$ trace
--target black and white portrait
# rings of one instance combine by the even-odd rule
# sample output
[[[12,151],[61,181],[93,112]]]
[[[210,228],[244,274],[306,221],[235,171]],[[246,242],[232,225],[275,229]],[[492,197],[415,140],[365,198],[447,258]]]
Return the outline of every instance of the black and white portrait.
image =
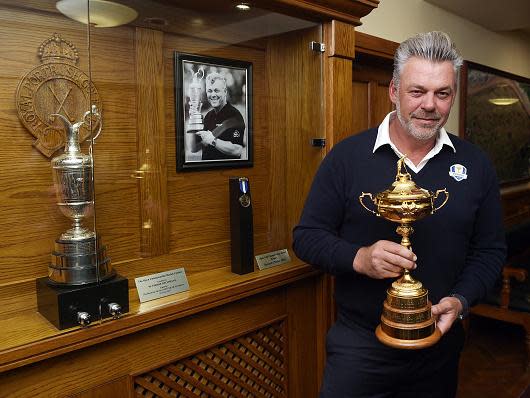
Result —
[[[251,63],[240,61],[186,54],[175,53],[176,79],[177,133],[177,170],[222,167],[252,167],[252,142],[251,91],[252,77]]]

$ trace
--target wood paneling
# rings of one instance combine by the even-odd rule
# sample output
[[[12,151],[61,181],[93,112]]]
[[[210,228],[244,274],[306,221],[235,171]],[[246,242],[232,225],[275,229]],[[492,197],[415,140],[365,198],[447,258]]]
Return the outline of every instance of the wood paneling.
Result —
[[[352,95],[351,84],[352,86],[352,64],[351,60],[333,57],[328,60],[328,76],[327,81],[330,87],[327,91],[328,101],[326,111],[326,127],[327,135],[330,147],[345,138],[354,133],[353,126],[356,115],[350,111],[353,107],[355,99]]]
[[[383,39],[360,32],[356,32],[356,52],[361,53],[374,55],[378,57],[393,60],[394,54],[398,47],[399,43]]]
[[[275,204],[286,207],[282,211],[285,218],[285,227],[288,241],[286,245],[290,246],[292,229],[298,222],[305,199],[310,187],[314,174],[324,155],[323,149],[311,147],[311,139],[322,137],[322,85],[321,74],[322,56],[309,50],[308,42],[320,40],[320,29],[314,28],[292,34],[277,36],[269,42],[269,56],[268,63],[273,68],[269,73],[276,75],[271,80],[270,92],[273,99],[273,110],[279,110],[278,114],[271,112],[270,121],[273,134],[272,139],[277,139],[279,144],[284,144],[283,148],[278,148],[281,154],[274,154],[275,173],[285,173],[285,177],[277,177],[285,184],[284,203],[275,198]],[[282,161],[283,156],[284,171],[279,169]],[[305,100],[298,100],[302,92]]]
[[[137,28],[135,40],[136,56],[136,96],[138,100],[138,169],[135,176],[139,179],[140,187],[141,256],[147,257],[165,254],[169,251],[168,238],[168,214],[167,209],[168,203],[167,188],[165,139],[165,118],[163,44],[163,32]]]
[[[108,397],[117,398],[129,398],[132,394],[131,381],[129,376],[125,376],[118,379],[108,383],[102,385],[90,390],[72,396],[71,398],[110,398]]]
[[[58,210],[53,189],[50,161],[31,146],[35,138],[27,131],[18,118],[15,103],[15,95],[18,83],[24,76],[40,63],[37,56],[38,48],[45,39],[51,38],[58,25],[62,27],[61,34],[76,44],[79,51],[80,61],[78,67],[86,73],[88,60],[86,49],[86,30],[81,30],[75,23],[64,18],[52,16],[37,20],[33,14],[23,11],[17,12],[7,9],[0,9],[0,16],[0,61],[2,68],[2,76],[0,80],[0,138],[3,142],[0,146],[0,219],[0,286],[14,282],[46,275],[53,241],[68,228],[70,223]],[[48,115],[39,115],[42,119]]]
[[[353,124],[355,133],[359,132],[368,128],[377,127],[388,113],[392,110],[392,104],[389,98],[388,91],[388,86],[392,78],[392,64],[390,60],[359,53],[353,63],[352,82],[353,112],[355,120]]]

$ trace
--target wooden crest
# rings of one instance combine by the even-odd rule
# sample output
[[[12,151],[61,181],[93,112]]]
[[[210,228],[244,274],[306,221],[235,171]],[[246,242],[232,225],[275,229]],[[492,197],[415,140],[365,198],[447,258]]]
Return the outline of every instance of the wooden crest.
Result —
[[[25,75],[19,83],[16,92],[16,105],[19,118],[24,125],[37,140],[32,144],[45,156],[50,157],[65,144],[65,134],[64,127],[54,122],[49,116],[55,113],[64,115],[72,124],[82,119],[85,112],[91,109],[91,105],[96,105],[101,112],[102,106],[97,89],[90,80],[89,76],[76,66],[79,58],[77,50],[73,44],[61,38],[58,34],[54,33],[52,37],[44,41],[38,49],[38,53],[41,63]],[[80,129],[80,142],[86,140],[92,133],[86,125]]]

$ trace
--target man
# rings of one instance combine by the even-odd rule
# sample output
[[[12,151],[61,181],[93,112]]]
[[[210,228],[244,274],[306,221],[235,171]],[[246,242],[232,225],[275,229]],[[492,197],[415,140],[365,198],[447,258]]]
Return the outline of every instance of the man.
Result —
[[[447,133],[443,127],[456,97],[457,78],[462,59],[445,33],[431,32],[412,37],[401,44],[396,52],[393,77],[389,89],[390,98],[397,109],[386,117],[378,129],[371,129],[346,139],[335,146],[323,161],[316,175],[298,226],[294,230],[294,251],[300,258],[336,276],[335,291],[339,319],[327,335],[327,360],[321,394],[325,398],[362,397],[378,398],[387,397],[454,397],[457,385],[458,360],[464,339],[463,327],[457,320],[493,286],[501,270],[505,255],[498,185],[493,167],[482,152],[471,144]],[[405,269],[413,270],[413,276],[427,288],[433,305],[432,313],[443,336],[437,344],[423,350],[403,350],[386,347],[375,338],[374,330],[379,323],[387,288]],[[387,189],[395,179],[397,160],[405,153],[407,169],[417,185],[430,191],[446,188],[450,195],[448,203],[433,215],[414,223],[413,252],[400,245],[395,223],[375,217],[360,206],[358,198],[363,191],[376,193]]]
[[[243,152],[245,125],[243,118],[239,111],[227,101],[227,91],[226,80],[221,74],[215,73],[211,73],[206,78],[206,92],[208,100],[213,109],[208,112],[204,119],[204,126],[205,130],[196,132],[197,138],[191,148],[191,152],[197,152],[202,148],[202,160],[211,160],[240,159]]]

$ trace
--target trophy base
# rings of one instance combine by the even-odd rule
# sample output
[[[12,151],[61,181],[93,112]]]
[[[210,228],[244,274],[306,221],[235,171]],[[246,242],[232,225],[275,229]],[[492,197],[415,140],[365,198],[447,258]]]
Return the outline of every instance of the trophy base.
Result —
[[[434,332],[430,336],[423,338],[413,340],[409,340],[396,338],[390,336],[384,332],[380,324],[376,329],[376,336],[380,342],[386,345],[394,348],[403,349],[411,349],[411,350],[427,348],[435,344],[439,341],[441,337],[441,333],[439,329],[435,328]]]
[[[395,348],[406,349],[420,349],[428,347],[438,342],[441,336],[440,332],[436,327],[434,319],[431,312],[431,304],[428,298],[428,293],[427,289],[423,288],[422,283],[413,279],[407,271],[399,280],[392,283],[392,285],[387,291],[387,297],[383,305],[383,312],[381,318],[381,323],[376,330],[376,336],[381,343]]]
[[[79,314],[83,312],[88,313],[90,317],[90,322],[112,317],[112,315],[108,304],[115,303],[121,307],[120,313],[125,313],[129,311],[128,288],[128,283],[127,279],[117,274],[114,278],[98,283],[82,286],[58,286],[51,283],[47,277],[38,278],[36,282],[37,300],[38,312],[57,328],[61,330],[81,325],[79,318]]]
[[[56,240],[54,250],[51,254],[51,261],[48,270],[49,284],[60,286],[77,286],[88,285],[111,279],[115,276],[115,272],[112,266],[110,257],[107,257],[106,250],[106,246],[101,244],[99,236],[94,236],[90,238],[75,240],[64,240],[60,239]]]

